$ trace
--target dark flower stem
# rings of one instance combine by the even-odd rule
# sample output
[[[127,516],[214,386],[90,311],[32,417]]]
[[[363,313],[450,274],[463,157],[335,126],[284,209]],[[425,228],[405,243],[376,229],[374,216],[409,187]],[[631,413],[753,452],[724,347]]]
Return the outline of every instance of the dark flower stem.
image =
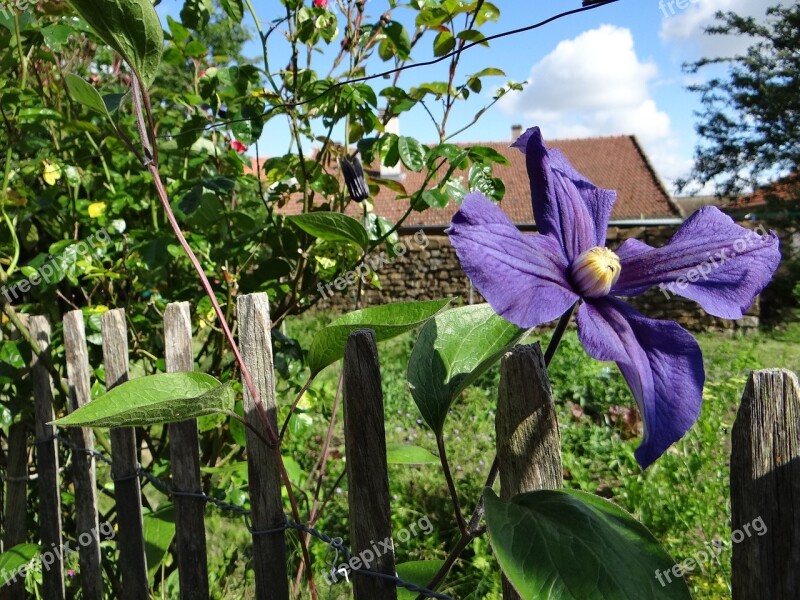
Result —
[[[437,446],[440,459],[453,506],[454,513],[458,524],[459,529],[462,533],[462,537],[468,533],[468,528],[463,516],[462,511],[457,492],[449,465],[442,433],[441,432],[436,435]]]
[[[427,583],[426,588],[435,591],[447,575],[452,567],[471,541],[483,533],[486,529],[480,525],[484,512],[484,500],[482,495],[465,530],[460,524],[464,521],[459,519],[459,526],[463,532],[440,569],[431,581]],[[554,331],[544,355],[545,367],[549,365],[565,333],[574,312],[579,303],[577,301],[560,319]],[[497,455],[495,457],[489,471],[484,488],[493,486],[499,473],[499,465]],[[456,503],[456,513],[460,517],[460,510]],[[444,456],[442,444],[440,448],[440,455]],[[418,596],[417,600],[424,600],[423,596]],[[445,468],[445,474],[449,475],[449,470]],[[451,487],[451,496],[455,492]],[[440,438],[437,437],[437,445]],[[447,479],[449,485],[451,480]]]

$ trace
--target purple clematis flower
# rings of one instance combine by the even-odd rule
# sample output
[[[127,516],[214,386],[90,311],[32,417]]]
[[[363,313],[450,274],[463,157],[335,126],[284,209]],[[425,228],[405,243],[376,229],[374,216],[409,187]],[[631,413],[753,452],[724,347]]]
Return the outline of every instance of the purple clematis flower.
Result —
[[[502,211],[479,192],[469,194],[454,217],[448,233],[466,274],[498,314],[522,328],[531,328],[558,318],[581,300],[577,314],[578,336],[588,353],[597,360],[616,361],[632,392],[644,421],[644,437],[635,455],[642,468],[646,468],[687,432],[699,416],[705,375],[700,348],[692,335],[674,322],[648,319],[617,297],[638,295],[654,286],[696,301],[710,314],[723,318],[739,319],[772,277],[780,261],[779,242],[773,231],[761,236],[738,225],[715,207],[704,207],[689,217],[666,245],[657,249],[635,239],[626,240],[615,252],[605,247],[607,226],[616,192],[596,187],[579,174],[558,150],[545,148],[539,128],[531,128],[512,145],[526,154],[535,220],[541,235],[523,235]]]

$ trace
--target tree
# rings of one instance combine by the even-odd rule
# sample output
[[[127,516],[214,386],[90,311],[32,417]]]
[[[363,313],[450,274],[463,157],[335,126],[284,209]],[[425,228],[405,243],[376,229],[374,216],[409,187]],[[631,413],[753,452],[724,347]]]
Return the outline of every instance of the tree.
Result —
[[[749,189],[754,189],[777,175],[797,171],[800,157],[800,3],[789,6],[774,6],[768,9],[766,22],[760,24],[752,17],[743,17],[731,12],[717,14],[718,24],[705,30],[710,35],[732,35],[749,37],[754,40],[744,54],[717,58],[706,58],[686,66],[686,70],[692,74],[712,65],[730,65],[724,77],[715,77],[704,83],[690,86],[690,90],[701,94],[703,109],[698,115],[701,119],[695,129],[704,141],[695,149],[695,166],[688,180],[681,182],[683,188],[691,182],[715,183],[717,192],[723,195],[734,195]]]

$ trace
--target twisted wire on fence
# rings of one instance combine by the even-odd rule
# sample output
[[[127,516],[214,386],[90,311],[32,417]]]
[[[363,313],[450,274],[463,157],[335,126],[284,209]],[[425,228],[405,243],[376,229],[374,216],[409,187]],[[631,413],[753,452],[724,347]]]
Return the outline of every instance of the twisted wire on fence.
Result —
[[[114,479],[115,482],[124,481],[136,478],[144,478],[165,495],[197,498],[220,509],[243,517],[247,527],[252,535],[268,535],[292,529],[306,533],[327,544],[335,552],[331,564],[331,572],[338,572],[337,566],[340,551],[345,558],[345,562],[349,562],[352,556],[350,551],[344,544],[342,538],[328,536],[327,534],[305,524],[295,522],[287,517],[282,526],[266,530],[255,530],[250,522],[251,511],[240,506],[219,499],[202,492],[189,492],[172,489],[167,483],[145,470],[141,464],[137,464],[136,472],[129,476]],[[433,591],[402,579],[396,576],[361,568],[354,571],[359,574],[384,579],[393,583],[396,587],[400,587],[428,598],[443,600],[453,600],[450,596]],[[97,450],[77,446],[56,432],[53,436],[35,441],[38,446],[55,440],[62,446],[74,452],[81,452],[101,461],[109,466],[113,466],[112,459]]]

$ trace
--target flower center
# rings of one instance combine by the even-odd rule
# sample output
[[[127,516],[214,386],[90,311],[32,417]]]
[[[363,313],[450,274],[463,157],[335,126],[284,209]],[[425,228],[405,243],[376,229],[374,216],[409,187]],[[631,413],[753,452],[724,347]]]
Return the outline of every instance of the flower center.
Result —
[[[614,252],[605,247],[594,247],[580,254],[572,264],[570,272],[573,283],[581,295],[588,297],[601,297],[607,295],[619,278],[621,271],[620,260]]]

